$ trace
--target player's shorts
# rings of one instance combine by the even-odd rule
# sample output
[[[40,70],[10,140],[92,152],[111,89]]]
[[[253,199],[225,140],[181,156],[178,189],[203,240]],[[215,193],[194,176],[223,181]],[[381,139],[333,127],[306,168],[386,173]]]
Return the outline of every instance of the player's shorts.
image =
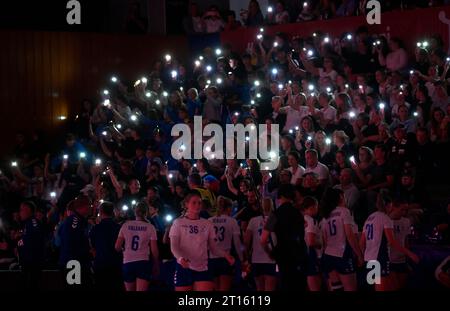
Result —
[[[234,266],[231,266],[225,258],[213,258],[208,260],[208,268],[211,272],[212,276],[215,278],[223,275],[232,276],[234,275]]]
[[[306,271],[306,276],[314,276],[320,274],[320,268],[319,266],[320,262],[315,249],[309,248],[308,251]]]
[[[209,270],[203,271],[196,271],[188,268],[184,268],[179,264],[177,263],[176,265],[174,277],[174,286],[178,287],[191,286],[196,282],[207,281],[211,281],[214,279],[213,278]]]
[[[391,261],[390,266],[390,271],[398,273],[408,273],[409,271],[409,270],[408,266],[406,262],[404,263],[392,263]]]
[[[272,276],[276,276],[276,264],[268,263],[255,263],[251,264],[251,270],[254,277],[257,277],[265,275]]]
[[[351,274],[355,272],[355,264],[353,256],[351,249],[347,246],[344,252],[343,257],[339,257],[323,254],[322,261],[323,272],[329,273],[333,271],[337,271],[341,275]]]
[[[152,280],[151,279],[152,271],[152,265],[151,261],[133,261],[135,262],[131,262],[123,264],[123,269],[122,267],[123,274],[123,278],[125,282],[135,282],[137,278],[138,279],[142,279],[148,281]]]

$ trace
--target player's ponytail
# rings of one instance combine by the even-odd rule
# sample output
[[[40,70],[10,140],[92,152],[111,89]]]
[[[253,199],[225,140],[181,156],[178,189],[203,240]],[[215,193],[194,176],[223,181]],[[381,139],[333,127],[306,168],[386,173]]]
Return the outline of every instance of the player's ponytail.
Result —
[[[136,205],[135,210],[135,214],[136,218],[140,217],[138,218],[146,219],[148,214],[148,210],[149,210],[148,206],[146,202],[140,202]]]

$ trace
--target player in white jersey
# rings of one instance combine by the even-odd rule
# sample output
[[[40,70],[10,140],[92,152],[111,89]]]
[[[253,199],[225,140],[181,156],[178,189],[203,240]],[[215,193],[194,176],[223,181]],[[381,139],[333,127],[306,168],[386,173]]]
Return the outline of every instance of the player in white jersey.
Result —
[[[408,248],[408,236],[411,231],[411,223],[409,219],[405,217],[408,213],[407,204],[403,204],[399,202],[392,202],[392,207],[390,211],[389,216],[393,221],[394,225],[394,238],[398,241],[401,246]],[[393,248],[390,252],[391,271],[394,279],[396,280],[396,285],[395,289],[397,290],[401,289],[405,287],[408,275],[409,270],[406,259],[406,256]]]
[[[394,224],[391,218],[386,214],[389,213],[395,208],[393,203],[386,204],[388,198],[383,192],[378,195],[376,206],[378,210],[370,215],[366,221],[363,228],[363,233],[361,236],[360,245],[364,252],[364,260],[367,262],[374,261],[378,261],[381,267],[381,273],[380,282],[375,283],[375,290],[380,291],[392,290],[395,288],[392,285],[395,281],[390,273],[390,267],[389,248],[393,248],[400,253],[405,255],[413,261],[417,263],[420,259],[416,255],[400,244],[394,237]]]
[[[257,291],[273,291],[276,287],[276,262],[267,253],[261,243],[261,235],[265,226],[266,221],[273,210],[273,202],[271,198],[265,197],[262,202],[263,215],[251,218],[248,225],[244,236],[244,240],[249,258],[251,258],[251,270],[255,280]],[[269,247],[273,247],[276,243],[276,236],[272,233],[270,237]]]
[[[243,262],[243,252],[241,242],[241,233],[240,228],[236,220],[230,216],[232,209],[232,200],[223,196],[218,196],[217,201],[218,211],[216,216],[209,218],[213,225],[215,230],[217,247],[230,254],[233,244],[241,263]],[[230,291],[234,274],[234,267],[229,265],[229,264],[225,258],[210,254],[209,267],[214,278],[215,285],[215,289],[221,291]]]
[[[225,258],[230,266],[234,265],[235,260],[230,254],[218,247],[215,240],[216,236],[213,224],[206,219],[201,219],[199,215],[202,208],[202,200],[200,194],[196,191],[187,195],[184,201],[184,205],[186,211],[185,215],[175,220],[170,230],[169,237],[170,235],[171,250],[177,262],[174,278],[174,283],[176,291],[210,291],[214,289],[214,284],[212,281],[212,276],[208,268],[208,251],[216,256]]]
[[[342,190],[328,188],[325,193],[321,202],[321,206],[324,218],[321,223],[324,248],[324,254],[322,258],[323,266],[323,270],[329,275],[336,275],[338,280],[341,282],[345,291],[355,291],[357,287],[354,258],[356,257],[358,266],[363,264],[362,254],[356,239],[353,228],[354,220],[349,210],[345,205],[345,199]],[[329,277],[329,288],[334,288],[333,280]]]
[[[319,261],[322,256],[322,236],[319,224],[316,218],[318,213],[318,201],[313,197],[306,196],[303,200],[301,206],[304,217],[305,225],[305,241],[308,249],[307,250],[308,259],[306,272],[309,291],[321,291],[321,283],[322,276],[319,267]]]
[[[148,212],[148,205],[144,202],[139,202],[135,208],[135,214],[136,220],[130,220],[125,222],[121,228],[115,246],[117,251],[123,251],[123,275],[125,286],[127,291],[147,291],[152,272],[155,277],[159,271],[159,253],[157,243],[157,235],[154,226],[146,220]],[[152,259],[150,262],[150,255]]]

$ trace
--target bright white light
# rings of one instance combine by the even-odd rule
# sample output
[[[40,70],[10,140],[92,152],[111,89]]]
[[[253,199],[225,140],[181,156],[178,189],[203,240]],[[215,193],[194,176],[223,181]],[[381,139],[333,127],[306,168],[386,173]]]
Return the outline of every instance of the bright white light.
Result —
[[[414,70],[410,70],[410,75],[413,75],[414,74]]]
[[[327,87],[326,90],[329,94],[331,91],[331,87]]]
[[[114,84],[115,83],[118,81],[117,77],[113,76],[112,75],[111,80]]]
[[[11,166],[13,167],[17,167],[17,165],[18,165],[16,161],[12,161],[14,162],[11,162]]]
[[[256,126],[255,125],[251,125],[250,128],[253,132],[256,128]]]
[[[216,81],[217,84],[222,84],[222,82],[223,82],[221,78],[217,78]]]
[[[152,97],[151,96],[151,92],[146,92],[145,96],[148,98]]]
[[[207,83],[208,85],[211,84],[211,80],[207,80]]]
[[[166,222],[171,222],[173,220],[173,216],[169,214],[168,216],[167,214],[165,218]]]
[[[272,72],[273,76],[274,75],[278,74],[278,72],[277,68],[273,68],[271,72]]]
[[[176,70],[172,70],[171,72],[171,76],[173,79],[177,77],[178,74]]]
[[[329,37],[325,37],[324,40],[325,43],[329,43],[330,42],[330,38]]]
[[[187,148],[184,146],[184,144],[180,146],[180,150],[183,151]]]
[[[277,157],[277,153],[274,151],[273,151],[269,152],[270,159],[271,158],[273,159]]]
[[[356,115],[355,112],[351,111],[349,114],[350,119],[351,118],[355,118]]]
[[[136,200],[132,200],[131,204],[134,205],[136,205],[137,201],[136,203]]]
[[[64,154],[63,157],[64,160],[67,160],[69,156],[66,154]]]
[[[297,132],[299,130],[299,126],[296,126],[295,129]]]
[[[363,89],[363,85],[360,85],[358,86],[361,91]]]
[[[245,138],[246,141],[249,141],[250,139],[249,135],[248,137],[247,135]]]
[[[317,33],[313,33],[313,37],[317,37]]]
[[[418,112],[414,112],[413,115],[415,117],[417,117],[419,115]]]
[[[199,67],[201,64],[202,63],[198,60],[197,60],[194,62],[196,67]]]
[[[260,40],[264,37],[263,36],[262,34],[258,34],[257,37],[258,40]]]
[[[96,159],[95,161],[95,165],[99,166],[99,164],[100,166],[102,162],[101,159]]]
[[[310,136],[308,136],[307,139],[308,141],[312,141],[312,137]]]
[[[123,205],[122,207],[122,211],[128,211],[128,209],[129,209],[127,205]]]
[[[199,59],[200,61],[204,59],[204,57],[203,56],[199,56]]]
[[[107,99],[103,102],[103,106],[107,107],[110,106],[110,101],[111,100]]]
[[[312,50],[308,50],[307,53],[307,54],[309,57],[313,56],[313,51]]]
[[[142,83],[147,83],[148,81],[146,77],[142,77],[141,80]]]
[[[166,54],[165,57],[166,62],[170,62],[172,58],[170,54]]]
[[[255,101],[253,100],[251,100],[251,104],[254,105],[255,103]]]
[[[107,131],[103,131],[102,134],[103,136],[107,136]]]
[[[278,47],[278,43],[276,40],[273,44],[274,47]]]
[[[379,107],[381,110],[385,109],[385,104],[384,103],[380,103],[379,106]]]
[[[50,192],[50,196],[51,198],[55,198],[56,196],[56,192]]]
[[[291,129],[289,131],[290,134],[293,134],[294,131]]]
[[[273,11],[273,9],[270,5],[267,9],[268,13],[272,13]]]
[[[215,54],[218,56],[222,54],[222,52],[220,48],[218,48],[215,50]]]
[[[119,130],[120,128],[121,130],[122,126],[121,124],[117,124],[116,126]]]
[[[345,88],[349,89],[347,88],[349,88],[349,84],[345,84]]]
[[[331,144],[331,139],[330,138],[326,138],[325,141],[326,144],[329,145]]]
[[[80,152],[79,157],[81,158],[85,158],[86,157],[86,153],[82,152]]]
[[[424,47],[428,47],[429,43],[427,41],[423,41],[425,42],[422,42],[422,46]]]
[[[450,62],[450,57],[447,57],[446,60],[448,62]]]
[[[235,116],[239,116],[239,112],[235,112],[234,114]]]
[[[259,30],[261,33],[264,32],[264,28],[260,28]]]
[[[181,90],[179,91],[181,91],[185,90],[184,89],[181,85],[179,89]]]
[[[350,162],[355,163],[356,161],[354,156],[352,156],[349,158]]]
[[[417,42],[417,47],[421,47],[422,43],[421,42]]]
[[[256,96],[257,98],[261,98],[261,94],[259,93],[257,93]]]
[[[207,71],[210,72],[212,71],[212,67],[209,65],[207,65],[206,68]]]
[[[168,93],[169,92],[165,91],[161,94],[165,97],[168,97]]]
[[[205,148],[206,153],[207,152],[211,152],[211,148],[208,146],[206,147]]]
[[[283,84],[278,84],[278,89],[281,90],[283,89]]]
[[[308,5],[307,1],[306,3],[305,1],[303,4],[303,7],[307,7]]]
[[[136,121],[137,120],[137,116],[136,115],[132,115],[130,118],[131,121]]]
[[[156,105],[160,105],[160,101],[158,98],[155,102]]]
[[[62,115],[63,116],[59,116],[58,119],[61,120],[66,120],[67,117]]]
[[[315,88],[316,87],[312,84],[309,84],[308,86],[308,90],[313,91]]]
[[[255,80],[254,83],[255,86],[260,86],[260,81],[259,80]]]
[[[106,95],[110,94],[109,93],[109,92],[106,88],[104,91],[103,89],[103,94]]]
[[[346,36],[347,40],[352,40],[352,36],[353,35],[349,34]]]

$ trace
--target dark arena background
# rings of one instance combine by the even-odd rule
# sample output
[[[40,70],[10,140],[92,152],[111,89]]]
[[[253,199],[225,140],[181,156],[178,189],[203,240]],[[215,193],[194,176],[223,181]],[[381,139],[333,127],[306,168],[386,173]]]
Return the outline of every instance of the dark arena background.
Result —
[[[329,303],[362,305],[367,296],[388,299],[381,292],[390,291],[392,301],[414,302],[409,291],[447,291],[450,287],[450,106],[450,1],[273,0],[93,0],[31,2],[3,1],[0,12],[0,290],[13,293],[57,291],[69,297],[102,292],[107,300],[129,308],[127,301],[178,308],[273,308],[284,303],[315,307]],[[350,299],[344,291],[356,292]]]

